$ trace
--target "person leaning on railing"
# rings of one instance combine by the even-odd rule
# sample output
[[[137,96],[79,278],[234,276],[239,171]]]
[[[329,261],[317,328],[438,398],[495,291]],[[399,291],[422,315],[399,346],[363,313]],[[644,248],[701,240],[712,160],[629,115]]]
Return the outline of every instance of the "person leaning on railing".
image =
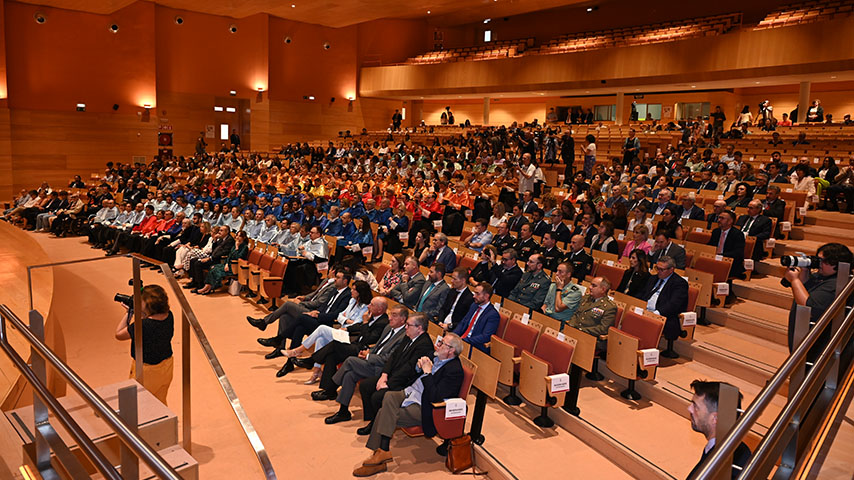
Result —
[[[143,386],[163,403],[167,403],[167,393],[172,380],[173,372],[173,353],[171,343],[174,331],[174,317],[170,310],[166,291],[160,285],[148,285],[141,289],[141,301],[143,369]],[[131,340],[131,357],[135,359],[134,325],[131,320],[134,314],[129,310],[127,314],[123,316],[117,327],[115,335],[118,340]],[[132,361],[129,378],[136,378],[136,362]]]
[[[789,268],[783,277],[790,282],[793,296],[793,303],[790,310],[788,326],[788,344],[790,353],[796,348],[793,336],[795,327],[796,307],[801,304],[810,307],[810,329],[829,308],[836,297],[836,282],[839,262],[854,264],[854,256],[848,247],[839,243],[827,243],[818,248],[817,255],[820,260],[816,273],[811,273],[810,269],[797,267]],[[830,329],[826,329],[821,335],[807,356],[807,361],[814,361],[825,345],[829,342],[831,334]]]

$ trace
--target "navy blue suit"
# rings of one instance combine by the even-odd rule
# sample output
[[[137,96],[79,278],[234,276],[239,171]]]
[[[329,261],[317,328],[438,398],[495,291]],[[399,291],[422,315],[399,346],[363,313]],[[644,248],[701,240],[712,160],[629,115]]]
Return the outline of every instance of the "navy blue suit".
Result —
[[[438,257],[435,252],[427,256],[423,264],[421,265],[428,266],[428,267],[435,263],[443,263],[446,268],[446,273],[452,272],[456,266],[456,255],[453,250],[448,247],[444,247]]]
[[[448,398],[458,398],[464,378],[464,373],[461,362],[457,356],[443,365],[435,374],[427,375],[421,378],[424,389],[421,398],[422,429],[426,438],[430,438],[438,434],[433,420],[433,403],[441,402]]]
[[[500,320],[500,315],[493,305],[487,304],[477,319],[473,329],[468,338],[462,339],[482,351],[489,354],[489,348],[484,345],[491,340],[491,336],[497,332]],[[475,311],[480,307],[473,303],[469,310],[457,326],[453,333],[462,336],[468,328]]]

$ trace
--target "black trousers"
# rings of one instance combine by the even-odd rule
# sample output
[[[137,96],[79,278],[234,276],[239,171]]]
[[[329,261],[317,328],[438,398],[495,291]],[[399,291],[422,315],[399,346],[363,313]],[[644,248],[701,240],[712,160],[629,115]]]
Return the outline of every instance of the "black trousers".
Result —
[[[305,313],[295,317],[291,317],[287,319],[283,318],[279,320],[277,337],[281,342],[280,348],[285,348],[285,341],[291,338],[290,349],[296,348],[301,342],[303,337],[314,331],[321,324],[316,318]]]
[[[206,271],[214,264],[210,258],[203,259],[191,259],[189,272],[191,280],[192,278],[191,284],[200,288],[204,285]]]
[[[333,391],[337,390],[337,385],[332,378],[336,372],[339,364],[351,356],[357,356],[362,346],[355,344],[347,344],[336,341],[332,341],[314,353],[311,357],[314,362],[323,365],[320,383],[321,388],[328,391]]]
[[[376,388],[379,377],[370,377],[362,380],[359,384],[359,388],[362,400],[363,408],[363,413],[365,421],[373,421],[382,406],[383,397],[388,390],[387,388],[378,390]]]

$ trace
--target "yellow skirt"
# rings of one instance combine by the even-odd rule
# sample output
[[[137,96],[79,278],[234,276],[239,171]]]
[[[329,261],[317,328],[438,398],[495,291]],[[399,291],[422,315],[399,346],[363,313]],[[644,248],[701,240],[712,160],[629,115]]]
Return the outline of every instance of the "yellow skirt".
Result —
[[[151,365],[143,363],[143,386],[166,406],[167,403],[167,393],[172,380],[173,375],[174,357],[170,357],[155,365]],[[136,378],[136,362],[132,358],[131,368],[129,378]]]

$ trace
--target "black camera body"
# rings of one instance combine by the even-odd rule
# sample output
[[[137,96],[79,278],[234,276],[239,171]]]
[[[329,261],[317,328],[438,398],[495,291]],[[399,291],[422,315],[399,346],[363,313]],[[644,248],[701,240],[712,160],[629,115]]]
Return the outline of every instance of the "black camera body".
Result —
[[[116,293],[114,297],[114,301],[124,305],[132,312],[134,307],[134,299],[133,295],[129,295],[118,293]],[[133,278],[128,281],[128,286],[133,286]],[[143,287],[142,282],[140,282],[140,289],[144,288]]]

